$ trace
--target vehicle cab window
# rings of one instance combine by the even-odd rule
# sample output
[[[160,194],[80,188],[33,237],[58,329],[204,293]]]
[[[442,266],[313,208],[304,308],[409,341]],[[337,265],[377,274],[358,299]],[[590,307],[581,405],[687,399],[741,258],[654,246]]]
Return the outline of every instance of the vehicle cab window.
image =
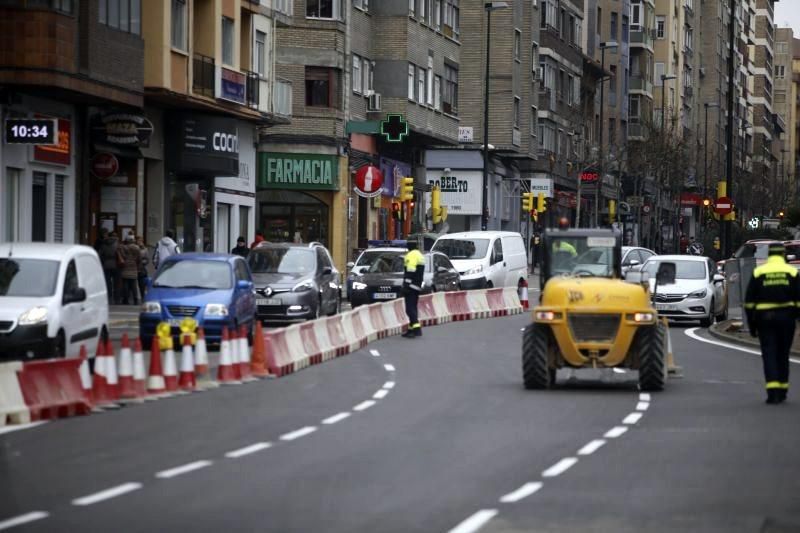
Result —
[[[499,238],[495,240],[493,247],[492,262],[497,263],[503,261],[503,253],[502,240]]]
[[[79,289],[79,283],[77,269],[75,262],[75,260],[71,260],[68,265],[65,276],[64,284],[63,297],[67,297],[68,295],[72,294]]]

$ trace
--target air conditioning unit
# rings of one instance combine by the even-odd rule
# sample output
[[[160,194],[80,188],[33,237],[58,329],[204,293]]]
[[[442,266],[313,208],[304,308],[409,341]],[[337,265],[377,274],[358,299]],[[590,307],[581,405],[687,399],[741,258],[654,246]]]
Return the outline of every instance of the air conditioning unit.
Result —
[[[368,98],[368,111],[381,111],[381,94],[373,92]]]
[[[376,93],[375,92],[375,91],[371,89],[368,89],[364,91],[364,96],[369,97]]]

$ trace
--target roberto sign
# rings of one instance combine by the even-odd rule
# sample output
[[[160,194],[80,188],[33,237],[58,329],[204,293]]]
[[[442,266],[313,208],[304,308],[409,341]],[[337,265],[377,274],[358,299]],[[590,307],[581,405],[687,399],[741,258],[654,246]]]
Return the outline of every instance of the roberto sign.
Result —
[[[445,174],[437,170],[428,170],[427,175],[427,183],[432,186],[439,185],[441,192],[441,205],[447,208],[450,215],[481,215],[481,195],[482,171],[456,171]]]
[[[263,153],[258,153],[259,159],[259,167],[258,188],[267,189],[317,190],[338,190],[338,157],[334,155],[282,153]]]
[[[207,176],[211,177],[239,175],[239,148],[237,124],[235,120],[222,117],[194,114],[171,116],[168,128],[168,167],[178,175]]]

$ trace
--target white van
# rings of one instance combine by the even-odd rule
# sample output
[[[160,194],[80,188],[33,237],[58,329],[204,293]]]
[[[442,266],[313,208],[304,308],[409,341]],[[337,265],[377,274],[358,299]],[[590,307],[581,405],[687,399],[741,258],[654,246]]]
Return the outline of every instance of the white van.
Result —
[[[431,250],[441,252],[448,256],[461,276],[461,289],[468,289],[500,287],[518,287],[522,281],[528,279],[528,264],[526,250],[522,236],[518,233],[501,231],[475,231],[449,234],[438,237]]]
[[[103,270],[96,251],[89,246],[48,243],[6,243],[0,243],[0,359],[6,358],[55,357],[78,356],[81,345],[86,345],[88,355],[94,355],[99,335],[106,335],[109,315],[107,290]]]

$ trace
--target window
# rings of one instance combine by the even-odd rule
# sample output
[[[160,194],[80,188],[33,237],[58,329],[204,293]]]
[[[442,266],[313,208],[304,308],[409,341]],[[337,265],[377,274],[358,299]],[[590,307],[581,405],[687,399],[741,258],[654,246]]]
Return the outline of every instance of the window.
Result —
[[[434,60],[432,55],[429,55],[428,60],[428,64],[426,82],[426,102],[428,106],[433,106],[434,102],[433,87],[433,76],[434,78],[433,68]]]
[[[617,77],[617,65],[610,65],[611,78],[609,84],[609,94],[615,94],[617,87],[616,88],[618,78]]]
[[[370,61],[362,57],[362,62],[363,80],[362,85],[364,93],[367,94],[371,92],[373,88],[373,70],[371,61]]]
[[[64,285],[62,293],[65,297],[72,294],[80,287],[75,260],[71,260],[68,264],[65,274]]]
[[[521,61],[521,41],[522,35],[520,29],[514,29],[514,58],[517,62]]]
[[[355,93],[360,94],[362,93],[363,81],[361,67],[361,59],[358,55],[353,55],[352,60],[352,88]]]
[[[514,97],[513,112],[513,127],[518,129],[520,122],[520,109],[521,101],[520,97],[516,96]]]
[[[665,16],[656,16],[656,35],[657,39],[665,39],[665,32],[666,20]]]
[[[368,11],[369,7],[369,0],[353,0],[353,4],[356,8],[361,9],[365,11]]]
[[[610,39],[616,41],[618,37],[617,33],[618,27],[618,12],[611,12],[610,23]]]
[[[426,86],[425,88],[426,76],[425,69],[418,67],[417,70],[417,86],[418,90],[417,97],[417,102],[424,105],[426,101]]]
[[[661,62],[656,62],[654,65],[654,73],[655,71],[654,80],[654,85],[659,87],[663,85],[663,82],[661,78],[665,73],[665,63]]]
[[[539,70],[538,68],[539,62],[539,48],[537,43],[533,43],[531,47],[531,66],[532,78],[535,80],[540,79],[538,74]]]
[[[693,29],[687,26],[684,32],[684,44],[686,49],[691,50],[693,49]]]
[[[45,242],[47,239],[47,230],[48,224],[47,215],[48,211],[47,206],[47,174],[42,172],[33,172],[31,215],[31,240],[34,242]]]
[[[597,10],[596,25],[595,33],[598,35],[602,35],[602,8],[598,6]]]
[[[53,219],[54,219],[53,230],[53,242],[63,242],[64,232],[64,187],[67,177],[64,175],[60,175],[56,174],[54,178]]]
[[[609,118],[609,131],[608,133],[609,145],[614,145],[616,142],[616,120],[613,118]]]
[[[781,79],[785,78],[785,66],[781,65],[775,67],[775,77]]]
[[[256,30],[255,32],[254,63],[253,68],[262,78],[266,76],[266,33]]]
[[[784,54],[788,53],[788,43],[786,42],[780,42],[776,43],[776,53],[780,54]]]
[[[444,33],[448,36],[457,36],[460,30],[459,23],[460,12],[459,7],[459,0],[444,0]]]
[[[119,30],[139,35],[141,32],[141,0],[99,0],[98,9],[98,20],[100,23]],[[52,0],[53,9],[72,14],[73,4],[71,0]]]
[[[408,64],[408,99],[413,101],[415,98],[415,81],[416,67],[412,64]]]
[[[442,80],[441,76],[436,75],[434,78],[434,106],[435,110],[440,111],[442,102],[442,96],[441,92]]]
[[[540,9],[540,28],[542,29],[546,28],[547,24],[547,14],[548,4],[547,0],[542,0],[542,5]]]
[[[410,17],[415,15],[415,6],[416,0],[409,0],[408,8]]]
[[[340,19],[340,4],[341,0],[306,0],[306,17],[309,18],[334,19]]]
[[[426,18],[428,12],[428,8],[429,0],[419,0],[418,7],[419,8],[417,13],[419,20],[424,22]]]
[[[172,13],[171,44],[172,47],[183,51],[188,51],[187,40],[187,23],[188,21],[186,0],[172,0]]]
[[[222,61],[224,65],[234,66],[234,22],[232,18],[222,17],[221,28],[222,26]]]
[[[568,98],[567,102],[571,107],[575,102],[575,89],[574,78],[572,75],[568,75],[568,88],[567,86]]]
[[[536,106],[531,106],[530,117],[530,134],[532,137],[536,137],[538,128],[538,111]]]
[[[432,19],[432,23],[433,27],[437,30],[441,30],[442,8],[442,0],[434,0],[433,5]]]
[[[323,67],[305,67],[305,74],[306,106],[319,107],[334,107],[334,99],[336,92],[335,86],[336,78],[336,73],[334,69]]]
[[[622,20],[622,24],[621,35],[623,43],[629,43],[629,18],[627,15],[623,15]]]
[[[775,91],[774,96],[774,103],[785,103],[786,101],[786,92],[784,91]]]
[[[443,111],[453,115],[457,115],[458,107],[458,70],[456,66],[445,65],[445,84],[443,102]]]
[[[642,6],[639,0],[633,0],[630,6],[631,20],[632,27],[634,25],[639,32],[643,23],[642,18]]]
[[[582,46],[582,20],[576,17],[574,27],[575,25],[575,34],[573,42],[576,46]]]

